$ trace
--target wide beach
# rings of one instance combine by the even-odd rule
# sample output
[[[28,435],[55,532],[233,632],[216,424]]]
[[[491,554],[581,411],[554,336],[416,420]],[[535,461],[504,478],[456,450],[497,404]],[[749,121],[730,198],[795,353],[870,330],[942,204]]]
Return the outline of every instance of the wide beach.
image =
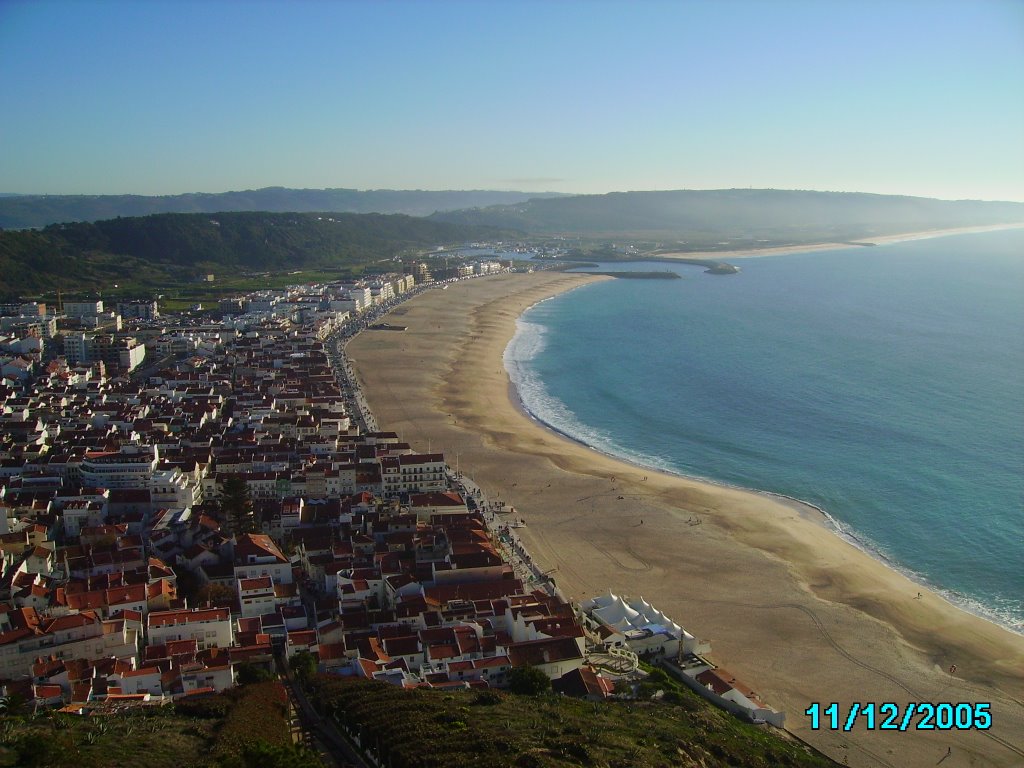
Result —
[[[490,495],[514,507],[529,525],[520,531],[532,553],[567,595],[580,600],[608,589],[648,599],[697,636],[712,642],[712,658],[756,690],[769,704],[786,711],[788,728],[835,758],[853,765],[934,765],[951,749],[946,765],[1024,766],[1024,638],[963,612],[931,593],[916,599],[920,587],[831,534],[813,510],[763,495],[657,473],[603,456],[547,430],[515,408],[501,354],[515,330],[515,318],[535,302],[600,278],[558,273],[478,278],[427,292],[392,312],[393,322],[407,327],[406,332],[364,332],[347,349],[378,423],[422,450],[441,450]],[[813,702],[838,702],[843,713],[853,702],[992,702],[992,731],[867,731],[861,719],[851,731],[811,731],[803,710]]]

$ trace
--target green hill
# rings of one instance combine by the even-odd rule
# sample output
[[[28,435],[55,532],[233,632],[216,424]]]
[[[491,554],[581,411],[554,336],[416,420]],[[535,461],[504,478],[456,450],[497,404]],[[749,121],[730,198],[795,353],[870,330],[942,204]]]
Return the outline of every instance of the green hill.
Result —
[[[673,237],[710,244],[726,238],[790,243],[861,239],[867,237],[955,227],[1024,222],[1024,203],[969,201],[948,201],[926,198],[870,194],[803,191],[732,189],[728,190],[690,190],[616,193],[527,200],[521,203],[433,214],[431,220],[519,229],[534,234],[559,234],[604,237]]]
[[[59,222],[104,220],[121,216],[143,216],[159,213],[211,213],[229,211],[393,213],[422,216],[438,211],[520,202],[533,197],[544,197],[555,193],[534,193],[480,190],[455,191],[403,190],[305,189],[269,188],[219,193],[193,193],[163,196],[121,195],[0,195],[0,229],[36,228]]]
[[[4,275],[2,293],[10,295],[59,287],[76,290],[107,287],[111,282],[131,280],[154,285],[193,279],[198,273],[246,270],[293,270],[315,268],[345,268],[387,259],[408,250],[494,237],[500,233],[490,228],[433,221],[402,215],[231,212],[212,214],[164,214],[114,219],[92,223],[55,224],[38,231],[0,231],[0,275]]]

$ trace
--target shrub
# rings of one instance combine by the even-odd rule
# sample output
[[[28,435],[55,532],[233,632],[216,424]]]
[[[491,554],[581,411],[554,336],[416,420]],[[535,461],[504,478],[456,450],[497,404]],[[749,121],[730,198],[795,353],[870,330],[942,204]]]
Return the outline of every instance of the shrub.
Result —
[[[551,681],[544,672],[535,667],[527,665],[522,667],[516,667],[509,673],[509,689],[512,693],[520,695],[539,695],[551,691]]]

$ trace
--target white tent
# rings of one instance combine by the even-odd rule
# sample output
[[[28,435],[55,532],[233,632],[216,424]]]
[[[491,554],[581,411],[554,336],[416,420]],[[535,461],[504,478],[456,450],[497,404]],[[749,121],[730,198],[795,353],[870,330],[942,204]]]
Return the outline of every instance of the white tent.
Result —
[[[608,624],[615,625],[624,620],[628,621],[631,625],[635,625],[636,620],[642,616],[635,610],[631,608],[621,599],[617,599],[617,601],[606,606],[592,611],[593,615]]]
[[[584,601],[580,606],[596,619],[621,632],[649,629],[653,631],[664,631],[678,639],[687,635],[684,630],[667,616],[641,597],[637,600],[627,601],[609,591],[605,594]]]

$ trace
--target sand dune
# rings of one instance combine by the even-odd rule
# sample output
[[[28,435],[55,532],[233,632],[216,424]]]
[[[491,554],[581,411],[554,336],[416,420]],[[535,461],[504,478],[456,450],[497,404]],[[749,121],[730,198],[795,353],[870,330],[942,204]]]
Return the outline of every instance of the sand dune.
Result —
[[[788,728],[835,758],[855,766],[933,766],[952,748],[944,766],[1022,766],[1024,757],[1024,639],[958,609],[932,593],[915,600],[920,587],[831,534],[815,511],[773,497],[660,474],[600,455],[544,429],[515,407],[501,357],[519,314],[539,300],[601,278],[554,273],[483,278],[424,293],[393,312],[408,329],[404,333],[365,332],[350,344],[349,353],[381,428],[394,430],[418,449],[442,450],[493,497],[512,504],[529,525],[520,532],[536,560],[552,570],[564,593],[579,600],[607,589],[646,598],[697,636],[713,643],[713,658],[733,671],[773,706],[786,710]],[[814,701],[847,707],[854,702],[992,702],[993,726],[990,732],[867,731],[859,721],[852,732],[811,731],[804,710]]]

